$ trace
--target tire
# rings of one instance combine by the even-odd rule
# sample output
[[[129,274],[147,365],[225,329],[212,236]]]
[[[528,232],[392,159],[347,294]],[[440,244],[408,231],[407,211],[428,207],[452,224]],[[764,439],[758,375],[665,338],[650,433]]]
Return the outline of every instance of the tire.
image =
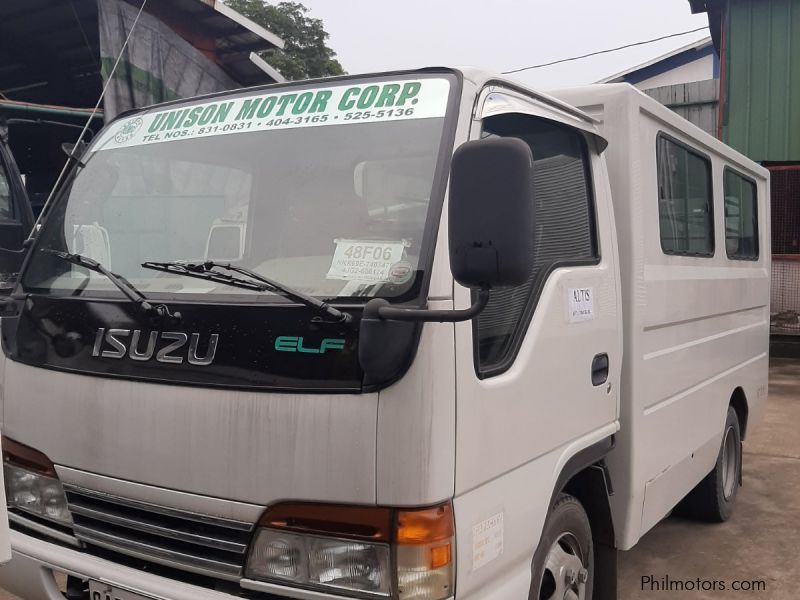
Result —
[[[740,426],[737,414],[733,407],[729,406],[721,446],[714,469],[685,497],[680,506],[679,514],[695,519],[710,522],[723,522],[730,519],[738,492],[742,462],[742,450]]]
[[[559,494],[547,517],[540,542],[534,555],[532,569],[532,585],[528,600],[591,600],[594,575],[594,556],[591,526],[587,515],[581,503],[573,496],[566,494]]]

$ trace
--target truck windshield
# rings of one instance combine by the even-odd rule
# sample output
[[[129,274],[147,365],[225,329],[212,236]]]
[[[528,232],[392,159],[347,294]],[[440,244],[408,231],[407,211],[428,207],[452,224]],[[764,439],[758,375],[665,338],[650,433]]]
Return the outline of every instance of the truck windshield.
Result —
[[[183,294],[257,296],[256,292],[142,268],[142,262],[225,262],[248,269],[313,297],[401,297],[418,290],[426,269],[431,215],[437,215],[440,202],[432,201],[453,79],[450,75],[432,74],[410,78],[388,77],[256,90],[150,109],[116,121],[100,135],[84,159],[85,164],[49,212],[21,282],[26,292],[69,294],[119,293],[106,278],[79,265],[61,261],[43,248],[87,256],[128,280],[149,296]]]

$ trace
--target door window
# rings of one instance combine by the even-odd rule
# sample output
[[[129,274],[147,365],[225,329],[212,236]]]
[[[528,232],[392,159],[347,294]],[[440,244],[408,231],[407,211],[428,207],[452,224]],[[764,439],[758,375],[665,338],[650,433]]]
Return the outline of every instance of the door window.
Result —
[[[524,284],[513,288],[493,290],[487,307],[474,321],[477,370],[480,377],[498,374],[508,369],[513,362],[530,321],[543,286],[550,272],[559,266],[596,264],[598,260],[595,220],[587,145],[581,133],[569,127],[544,119],[518,114],[504,114],[484,119],[484,136],[518,137],[530,146],[534,159],[534,183],[530,201],[534,203],[534,221],[531,232],[534,237],[534,266]]]

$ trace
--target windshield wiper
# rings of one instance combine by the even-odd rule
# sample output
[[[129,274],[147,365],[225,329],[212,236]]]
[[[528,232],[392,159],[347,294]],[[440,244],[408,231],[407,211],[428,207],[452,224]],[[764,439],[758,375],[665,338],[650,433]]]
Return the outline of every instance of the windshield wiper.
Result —
[[[235,287],[263,292],[269,292],[276,293],[290,300],[303,304],[329,316],[340,322],[348,322],[353,319],[350,314],[342,312],[325,302],[300,292],[251,270],[229,264],[218,263],[214,261],[206,261],[202,263],[177,262],[144,262],[141,267],[211,281]],[[233,272],[250,278],[246,279],[221,272],[214,269]]]
[[[155,305],[149,302],[145,295],[124,277],[110,271],[97,261],[82,255],[44,248],[40,251],[56,256],[61,259],[73,264],[101,274],[114,284],[119,290],[147,316],[159,318],[167,318],[177,321],[181,319],[181,312],[170,313],[169,308],[163,304]]]

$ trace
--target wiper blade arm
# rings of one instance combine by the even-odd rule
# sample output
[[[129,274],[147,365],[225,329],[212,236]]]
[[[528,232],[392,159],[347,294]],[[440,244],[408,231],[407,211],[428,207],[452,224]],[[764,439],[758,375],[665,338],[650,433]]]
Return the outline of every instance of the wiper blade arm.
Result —
[[[204,268],[211,269],[215,267],[235,272],[247,276],[268,286],[274,291],[293,301],[307,305],[339,321],[348,322],[352,319],[351,315],[343,312],[337,309],[325,302],[301,292],[293,289],[283,284],[249,269],[235,266],[231,264],[220,264],[209,260],[202,264]]]
[[[148,262],[142,263],[142,267],[216,282],[236,287],[263,292],[270,292],[279,294],[289,299],[313,308],[341,322],[348,322],[352,319],[351,315],[343,312],[323,301],[298,291],[249,269],[232,265],[228,263],[224,264],[211,261],[200,263],[168,262]],[[245,279],[221,272],[213,269],[229,271],[243,275],[250,279]]]
[[[180,312],[170,313],[169,308],[163,304],[153,305],[144,294],[123,276],[110,271],[99,262],[83,255],[45,248],[40,251],[56,256],[61,259],[73,264],[101,274],[114,284],[120,291],[146,315],[161,318],[167,317],[178,321],[181,317]]]
[[[193,277],[204,280],[228,285],[235,287],[257,291],[272,291],[272,289],[264,284],[240,278],[225,274],[204,269],[202,264],[187,263],[181,262],[156,262],[148,261],[140,265],[144,268],[185,276]]]

